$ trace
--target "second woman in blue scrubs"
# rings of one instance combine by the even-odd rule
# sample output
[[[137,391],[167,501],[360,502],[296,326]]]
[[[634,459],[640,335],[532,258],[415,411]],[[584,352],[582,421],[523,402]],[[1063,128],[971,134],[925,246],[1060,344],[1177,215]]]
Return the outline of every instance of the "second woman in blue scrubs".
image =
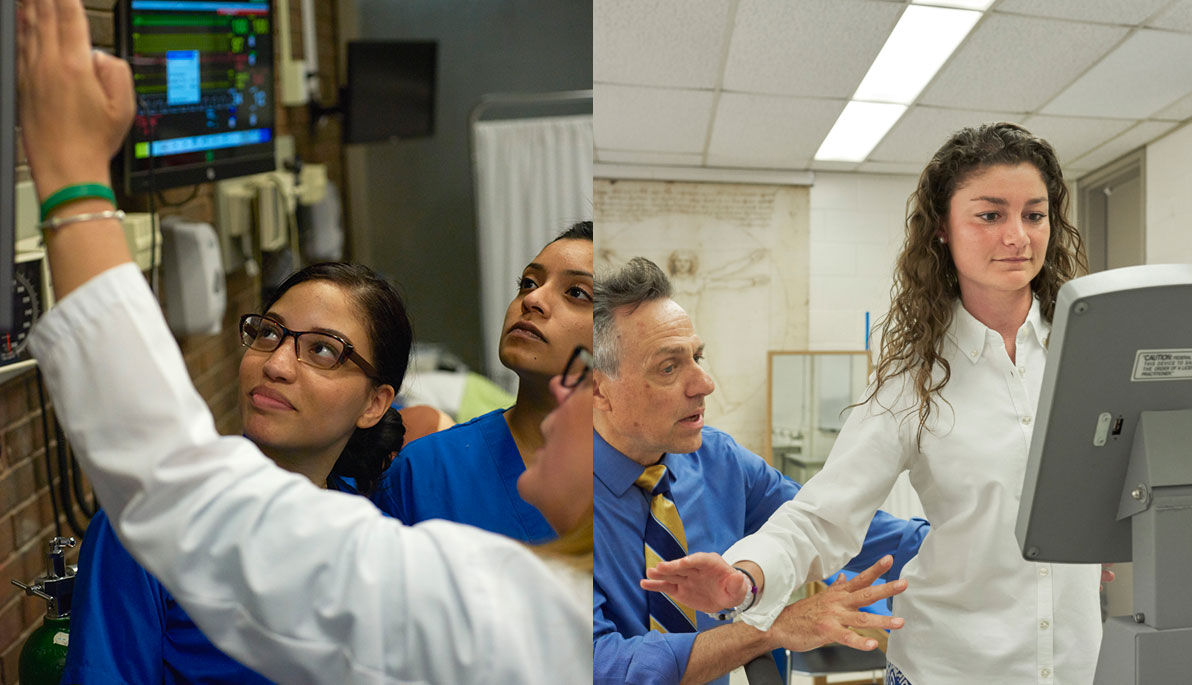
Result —
[[[548,384],[577,346],[592,349],[593,230],[591,221],[573,225],[548,245],[525,268],[517,281],[517,292],[506,313],[499,347],[500,362],[519,376],[516,404],[508,409],[492,411],[466,423],[413,441],[386,474],[375,500],[384,511],[411,525],[424,520],[441,519],[464,523],[531,543],[552,539],[556,535],[540,512],[520,497],[516,483],[544,441],[539,424],[556,405]]]

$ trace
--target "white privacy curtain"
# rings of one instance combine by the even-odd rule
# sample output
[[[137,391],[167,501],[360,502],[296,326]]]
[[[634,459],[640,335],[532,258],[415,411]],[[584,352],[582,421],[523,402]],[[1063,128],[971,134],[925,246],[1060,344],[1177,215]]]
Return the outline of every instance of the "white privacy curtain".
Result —
[[[592,219],[593,204],[592,195],[593,131],[591,115],[477,122],[473,129],[473,163],[475,168],[481,302],[486,375],[511,392],[516,390],[517,377],[498,362],[498,347],[505,312],[515,293],[515,279],[542,247],[573,223]]]

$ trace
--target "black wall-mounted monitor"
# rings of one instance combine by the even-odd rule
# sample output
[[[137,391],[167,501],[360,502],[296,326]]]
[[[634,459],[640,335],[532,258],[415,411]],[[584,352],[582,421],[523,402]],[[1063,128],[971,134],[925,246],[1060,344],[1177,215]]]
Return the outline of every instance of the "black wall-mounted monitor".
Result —
[[[3,333],[12,329],[14,322],[13,275],[15,231],[15,163],[16,89],[16,30],[15,26],[16,2],[0,2],[0,344],[4,344]]]
[[[273,17],[271,0],[128,0],[121,4],[121,54],[131,65],[138,102],[137,115],[123,154],[123,173],[128,193],[145,192],[274,170],[274,110]]]
[[[362,143],[432,136],[434,128],[437,64],[437,43],[432,41],[353,41],[348,43],[348,83],[344,95],[344,141],[350,143]]]

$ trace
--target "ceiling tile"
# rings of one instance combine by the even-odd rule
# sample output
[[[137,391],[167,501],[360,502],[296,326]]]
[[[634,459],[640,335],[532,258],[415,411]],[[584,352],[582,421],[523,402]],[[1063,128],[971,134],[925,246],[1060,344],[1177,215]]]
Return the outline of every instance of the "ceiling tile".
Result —
[[[664,153],[616,150],[606,150],[597,148],[595,161],[598,163],[673,166],[698,166],[702,164],[703,155],[698,153]]]
[[[1081,21],[1133,25],[1138,25],[1166,5],[1171,0],[1048,0],[1044,3],[1037,0],[1001,0],[994,9],[998,12],[1008,12],[1039,16],[1069,19]]]
[[[967,110],[945,109],[931,107],[915,106],[908,111],[870,155],[867,161],[893,162],[913,164],[921,169],[953,133],[963,128],[1001,121],[1018,122],[1022,116],[1011,113]]]
[[[1052,19],[991,14],[983,20],[929,85],[918,101],[922,104],[961,108],[1022,112],[1035,111],[1090,66],[1126,35],[1127,28],[1060,21]],[[991,77],[991,65],[996,65],[996,77]]]
[[[1192,117],[1192,92],[1156,113],[1152,118],[1165,120],[1182,121]]]
[[[1040,111],[1046,114],[1145,119],[1170,104],[1174,98],[1192,92],[1192,35],[1147,29],[1137,31],[1061,93]]]
[[[904,8],[904,4],[871,0],[741,0],[724,76],[724,88],[730,91],[843,98],[850,97],[880,50]]]
[[[708,151],[709,163],[784,168],[805,168],[844,107],[845,100],[833,100],[725,93],[720,98]]]
[[[659,0],[655,2],[600,0],[594,7],[594,58],[597,159],[603,163],[869,171],[877,173],[916,173],[954,130],[996,120],[1022,121],[1042,109],[1027,125],[1056,144],[1068,169],[1088,170],[1148,142],[1192,114],[1192,0],[1047,0],[999,0],[911,109],[862,165],[816,163],[810,159],[906,5],[902,0]],[[1129,30],[1105,23],[1147,20],[1153,28]],[[1126,120],[1149,120],[1131,129]],[[731,24],[734,37],[724,44]]]
[[[1030,117],[1023,122],[1023,126],[1035,135],[1048,141],[1054,147],[1062,165],[1067,160],[1076,160],[1105,141],[1121,133],[1138,122],[1134,120],[1061,117],[1040,115]]]
[[[593,52],[597,57],[593,62],[593,78],[595,82],[698,88],[714,88],[720,76],[730,0],[672,0],[645,2],[634,0],[601,0],[593,5]]]
[[[1148,26],[1192,33],[1192,0],[1179,0],[1165,11],[1153,21],[1149,22]]]
[[[703,153],[714,98],[713,92],[594,84],[594,126],[595,144],[597,148],[659,152]]]
[[[1139,147],[1150,143],[1175,128],[1177,124],[1170,122],[1162,122],[1144,121],[1096,149],[1073,162],[1072,167],[1095,170],[1134,150]]]

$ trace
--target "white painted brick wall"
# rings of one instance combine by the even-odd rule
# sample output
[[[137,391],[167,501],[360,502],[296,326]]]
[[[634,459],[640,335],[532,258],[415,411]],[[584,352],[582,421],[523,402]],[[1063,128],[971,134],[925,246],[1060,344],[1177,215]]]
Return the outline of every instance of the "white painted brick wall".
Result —
[[[864,345],[865,312],[869,310],[872,324],[888,309],[894,261],[903,241],[906,199],[915,187],[916,177],[910,176],[817,172],[810,194],[810,236],[809,345],[811,349],[862,349]]]
[[[909,176],[817,172],[810,196],[809,349],[859,350],[864,348],[865,312],[869,310],[871,325],[887,311],[894,264],[904,238],[906,200],[917,184],[917,177]],[[901,517],[923,516],[922,507],[904,473],[882,506],[884,510]]]

